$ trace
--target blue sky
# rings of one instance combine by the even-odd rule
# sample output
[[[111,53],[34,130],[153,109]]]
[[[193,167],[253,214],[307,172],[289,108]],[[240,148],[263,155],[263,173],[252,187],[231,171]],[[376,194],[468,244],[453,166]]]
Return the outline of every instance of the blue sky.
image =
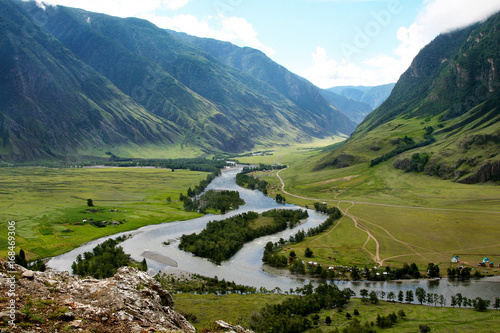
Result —
[[[47,3],[58,4],[123,17],[133,16],[147,19],[159,26],[202,37],[209,37],[232,42],[237,45],[260,49],[275,61],[323,88],[342,85],[374,85],[395,82],[408,67],[418,51],[440,33],[449,31],[484,19],[500,10],[500,1],[496,0],[261,0],[51,0]]]

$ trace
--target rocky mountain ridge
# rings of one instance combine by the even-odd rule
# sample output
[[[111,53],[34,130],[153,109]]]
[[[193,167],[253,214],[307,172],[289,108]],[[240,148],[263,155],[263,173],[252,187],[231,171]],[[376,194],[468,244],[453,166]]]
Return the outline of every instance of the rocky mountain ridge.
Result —
[[[30,271],[18,265],[11,265],[5,262],[0,262],[0,287],[3,296],[14,290],[15,298],[1,298],[2,307],[0,327],[9,327],[11,332],[26,332],[26,328],[38,332],[77,331],[90,332],[195,332],[194,327],[181,315],[175,311],[173,298],[156,280],[146,273],[131,267],[121,267],[113,278],[100,280],[89,278],[80,279],[65,272],[54,271],[38,272]],[[7,305],[14,299],[16,329],[8,325],[9,313]],[[11,277],[16,278],[13,284]]]

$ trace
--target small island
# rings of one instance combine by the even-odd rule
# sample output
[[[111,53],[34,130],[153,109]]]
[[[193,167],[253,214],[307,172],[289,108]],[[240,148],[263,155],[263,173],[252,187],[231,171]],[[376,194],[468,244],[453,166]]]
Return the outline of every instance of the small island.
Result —
[[[229,259],[241,249],[245,243],[249,242],[259,237],[276,233],[284,230],[288,227],[292,228],[300,222],[300,220],[307,218],[308,214],[306,210],[300,210],[276,209],[259,214],[255,212],[248,212],[220,221],[215,221],[209,222],[204,230],[200,234],[182,235],[179,248],[201,257],[207,258],[217,264]]]

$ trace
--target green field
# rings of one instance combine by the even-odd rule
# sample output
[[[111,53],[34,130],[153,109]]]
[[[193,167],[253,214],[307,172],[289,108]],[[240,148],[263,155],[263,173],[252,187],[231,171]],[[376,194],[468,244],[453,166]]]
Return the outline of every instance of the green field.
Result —
[[[351,299],[347,307],[341,313],[337,310],[322,310],[319,314],[320,319],[315,327],[309,332],[328,332],[336,328],[343,329],[353,320],[345,318],[347,312],[363,323],[375,321],[378,314],[385,316],[393,312],[397,313],[401,310],[405,311],[406,317],[399,320],[392,328],[378,329],[378,331],[391,333],[402,332],[419,332],[419,325],[426,324],[435,332],[467,332],[476,333],[497,332],[500,324],[500,311],[490,310],[481,313],[471,309],[446,308],[404,304],[400,303],[381,302],[376,305],[367,305],[362,303],[360,299]],[[176,310],[184,314],[191,314],[197,316],[197,322],[193,323],[199,332],[204,328],[210,327],[210,323],[219,320],[248,327],[248,322],[251,316],[267,304],[276,304],[292,296],[270,294],[266,295],[262,294],[244,295],[233,294],[224,296],[210,295],[177,294],[173,297],[176,304]],[[332,320],[332,325],[325,325],[325,319],[329,315]],[[358,310],[359,316],[353,315],[354,309]]]
[[[24,249],[28,259],[45,258],[63,253],[93,239],[125,231],[133,230],[145,225],[189,219],[199,217],[199,213],[185,212],[179,198],[180,193],[186,193],[187,188],[196,186],[201,180],[206,178],[207,173],[178,170],[173,172],[169,169],[143,168],[69,168],[61,169],[49,168],[20,167],[16,168],[0,168],[0,257],[5,258],[7,249],[7,221],[16,221],[16,242],[17,250]],[[98,228],[82,221],[92,219],[96,221],[119,221],[123,224]],[[88,198],[93,199],[94,207],[87,207]],[[89,212],[93,209],[98,212]]]
[[[453,266],[468,265],[477,269],[477,263],[487,256],[496,264],[496,268],[481,268],[481,272],[499,273],[500,253],[499,230],[500,216],[500,187],[495,183],[468,185],[415,173],[408,173],[395,169],[387,162],[372,168],[366,163],[340,169],[328,168],[317,171],[313,169],[326,154],[316,149],[276,150],[271,155],[263,157],[267,162],[273,158],[285,161],[290,167],[278,172],[285,185],[285,193],[276,171],[254,173],[271,184],[270,196],[284,195],[289,203],[311,207],[314,202],[323,202],[340,207],[348,216],[342,220],[336,228],[292,247],[300,257],[304,249],[309,246],[317,256],[314,261],[330,265],[354,265],[377,264],[395,266],[413,262],[424,268],[430,261],[439,264],[445,271],[454,255],[459,255],[460,263]]]

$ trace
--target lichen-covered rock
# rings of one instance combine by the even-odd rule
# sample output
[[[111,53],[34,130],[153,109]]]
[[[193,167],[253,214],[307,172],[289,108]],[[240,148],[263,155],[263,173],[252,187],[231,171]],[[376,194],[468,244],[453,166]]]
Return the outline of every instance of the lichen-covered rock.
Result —
[[[121,267],[113,278],[100,280],[89,278],[82,279],[72,276],[67,272],[50,271],[42,272],[33,272],[32,279],[20,278],[28,271],[22,267],[15,265],[15,273],[9,273],[11,267],[6,263],[0,262],[0,294],[6,295],[10,286],[7,278],[12,275],[16,277],[15,288],[16,295],[15,300],[17,311],[30,307],[28,314],[24,316],[16,315],[17,328],[12,329],[13,332],[21,332],[19,325],[21,321],[35,327],[37,332],[54,332],[55,330],[74,329],[85,331],[114,332],[195,332],[194,327],[182,316],[174,311],[174,304],[172,296],[155,280],[146,273],[130,267]],[[0,302],[2,308],[6,308],[11,299],[3,298]],[[2,322],[0,327],[8,327],[8,323]]]

